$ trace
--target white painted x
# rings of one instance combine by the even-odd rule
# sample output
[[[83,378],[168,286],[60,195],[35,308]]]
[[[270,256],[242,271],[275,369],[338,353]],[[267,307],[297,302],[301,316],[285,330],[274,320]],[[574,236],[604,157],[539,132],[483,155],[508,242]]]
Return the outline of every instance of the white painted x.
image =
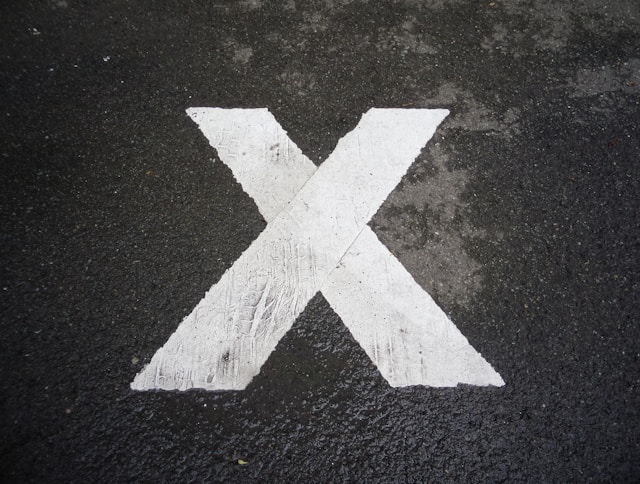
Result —
[[[130,385],[135,390],[204,388],[210,390],[244,390],[317,290],[323,294],[391,386],[423,385],[452,387],[459,383],[502,386],[504,381],[470,344],[432,299],[389,252],[366,225],[416,157],[449,111],[420,109],[373,109],[364,114],[358,126],[344,137],[319,169],[299,150],[267,109],[192,108],[187,111],[255,202],[269,225],[206,295]]]

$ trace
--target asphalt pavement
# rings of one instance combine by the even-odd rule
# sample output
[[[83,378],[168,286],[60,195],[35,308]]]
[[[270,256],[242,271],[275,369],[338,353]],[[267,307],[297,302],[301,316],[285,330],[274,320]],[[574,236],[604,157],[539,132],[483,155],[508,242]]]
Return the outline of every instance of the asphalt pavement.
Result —
[[[0,5],[0,271],[0,479],[9,482],[636,482],[640,481],[640,8],[638,0],[494,0],[152,1],[8,0]],[[444,108],[451,111],[402,180],[368,225],[504,380],[506,386],[390,387],[320,292],[311,301],[245,391],[133,391],[129,385],[208,290],[267,227],[257,207],[185,111],[191,107],[268,108],[302,151],[318,166],[370,108]]]

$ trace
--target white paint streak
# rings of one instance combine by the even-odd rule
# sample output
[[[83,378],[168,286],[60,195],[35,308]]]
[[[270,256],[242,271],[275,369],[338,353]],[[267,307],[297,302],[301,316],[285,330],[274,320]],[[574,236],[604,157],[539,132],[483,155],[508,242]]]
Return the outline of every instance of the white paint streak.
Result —
[[[186,111],[217,151],[220,158],[231,170],[244,189],[255,201],[263,217],[269,223],[287,205],[315,172],[317,168],[290,139],[271,113],[265,108],[257,109],[191,108]]]
[[[295,146],[267,109],[240,109],[196,108],[187,111],[258,206],[269,226],[202,300],[130,386],[137,390],[205,388],[210,390],[244,389],[317,290],[321,291],[392,386],[417,385],[454,386],[458,383],[504,385],[502,379],[468,342],[447,317],[365,225],[397,183],[448,112],[444,110],[373,109],[366,113],[358,126],[341,140],[333,153],[319,169]]]
[[[478,385],[504,385],[503,380],[472,346],[446,315],[369,229],[363,231],[321,288],[323,294],[388,382],[395,387],[414,385],[426,385],[438,387],[448,387],[463,383]]]

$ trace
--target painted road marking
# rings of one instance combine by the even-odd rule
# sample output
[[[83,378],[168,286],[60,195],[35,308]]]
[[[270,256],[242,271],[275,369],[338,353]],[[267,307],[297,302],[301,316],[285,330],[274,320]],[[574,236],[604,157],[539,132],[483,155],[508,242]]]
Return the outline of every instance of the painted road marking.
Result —
[[[314,294],[321,291],[392,386],[420,385],[453,386],[459,383],[503,386],[502,379],[470,344],[436,304],[380,242],[366,224],[394,188],[448,112],[444,110],[371,109],[354,130],[342,138],[329,158],[318,168],[296,147],[267,109],[239,109],[197,108],[187,111],[258,206],[268,223],[267,228],[211,289],[130,386],[135,390],[203,388],[213,390],[245,388]]]
[[[436,386],[454,386],[459,383],[503,385],[502,380],[472,347],[446,315],[378,239],[369,227],[365,226],[353,245],[322,286],[322,293],[378,368],[385,379],[393,386],[423,385]],[[187,111],[217,151],[221,160],[231,168],[235,177],[254,200],[266,221],[270,222],[287,204],[317,169],[290,139],[268,109],[240,109],[194,108]]]

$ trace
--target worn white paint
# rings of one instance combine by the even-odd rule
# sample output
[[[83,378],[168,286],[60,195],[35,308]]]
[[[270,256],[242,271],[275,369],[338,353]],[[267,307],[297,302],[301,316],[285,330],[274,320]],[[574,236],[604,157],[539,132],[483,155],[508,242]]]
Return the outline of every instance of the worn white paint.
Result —
[[[267,222],[271,222],[278,214],[294,197],[315,172],[317,168],[289,138],[287,134],[269,111],[264,108],[258,109],[191,108],[186,111],[196,123],[218,153],[219,157],[231,170],[244,189],[255,201],[260,212]]]
[[[322,293],[391,386],[425,385],[437,387],[455,386],[459,383],[502,386],[503,380],[473,347],[430,296],[420,287],[397,259],[392,256],[368,226],[360,235],[322,286]]]
[[[366,113],[358,126],[340,141],[334,152],[318,170],[302,153],[266,109],[237,109],[197,108],[188,111],[248,193],[253,196],[269,226],[210,291],[131,385],[135,389],[244,389],[317,289],[321,291],[392,386],[418,385],[451,386],[461,383],[503,385],[502,379],[474,349],[440,309],[365,225],[398,182],[448,111],[442,110],[373,109]]]

